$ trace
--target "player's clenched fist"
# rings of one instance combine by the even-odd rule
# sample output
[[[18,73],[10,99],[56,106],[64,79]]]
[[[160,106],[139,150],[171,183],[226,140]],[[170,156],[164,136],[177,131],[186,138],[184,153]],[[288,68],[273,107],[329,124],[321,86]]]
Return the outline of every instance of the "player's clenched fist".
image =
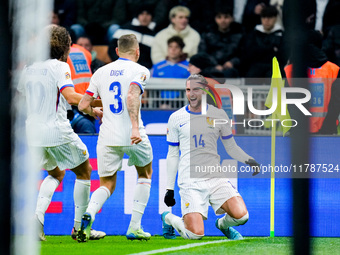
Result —
[[[167,191],[164,198],[164,203],[169,207],[171,207],[175,205],[176,203],[175,199],[174,198],[174,190],[167,190]]]
[[[254,171],[252,175],[253,176],[258,175],[256,174],[260,173],[260,164],[255,161],[255,160],[251,158],[252,159],[247,160],[249,161],[244,162],[249,165]]]

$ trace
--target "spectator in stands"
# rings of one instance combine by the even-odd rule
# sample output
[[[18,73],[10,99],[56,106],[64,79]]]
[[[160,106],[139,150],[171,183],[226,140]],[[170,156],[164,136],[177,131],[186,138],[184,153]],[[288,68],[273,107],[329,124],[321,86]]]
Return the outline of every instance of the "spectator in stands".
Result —
[[[71,72],[71,77],[74,84],[74,88],[77,93],[84,94],[89,85],[92,74],[90,66],[92,61],[91,53],[83,47],[76,44],[72,44],[71,48],[70,53],[67,59],[67,63],[69,64]],[[95,123],[95,119],[89,115],[84,115],[82,112],[78,111],[78,107],[73,107],[72,105],[72,110],[68,110],[68,118],[74,131],[77,133],[96,133]]]
[[[91,54],[92,59],[90,67],[91,67],[92,74],[99,68],[105,65],[106,64],[102,61],[96,58],[97,54],[97,52],[93,50],[93,46],[91,40],[88,36],[82,36],[80,37],[79,37],[76,44],[81,46],[90,52]]]
[[[216,61],[207,54],[205,53],[198,53],[190,58],[189,64],[188,66],[188,70],[190,74],[200,74],[204,76],[204,77],[217,78],[223,78],[224,74],[220,70],[216,69],[217,63]]]
[[[125,24],[129,22],[134,18],[135,18],[136,10],[140,9],[140,7],[145,6],[145,5],[150,7],[152,12],[157,4],[158,6],[159,0],[116,0],[116,3],[113,15],[114,15],[115,19],[120,26]],[[157,13],[154,14],[157,16]]]
[[[327,60],[327,57],[321,49],[322,43],[322,36],[318,31],[310,30],[308,34],[308,43],[306,44],[308,73],[311,91],[311,98],[309,111],[313,114],[310,117],[310,123],[309,127],[311,133],[324,134],[337,134],[338,119],[340,112],[340,77],[339,66]],[[289,83],[291,85],[292,72],[293,68],[293,63],[285,67],[285,73]]]
[[[316,0],[305,0],[304,3],[304,7],[301,13],[299,13],[305,21],[305,25],[310,29],[314,29],[316,24],[316,19],[317,7]],[[282,19],[283,25],[286,31],[293,31],[295,28],[296,24],[293,23],[291,18],[291,8],[295,8],[295,4],[294,1],[284,1],[282,9]],[[292,39],[288,38],[287,39],[288,42]]]
[[[181,37],[177,36],[173,36],[168,41],[168,53],[166,59],[154,65],[151,71],[151,76],[158,78],[181,78],[186,79],[191,75],[188,71],[188,61],[186,60],[187,54],[183,53],[183,49],[185,45]],[[166,90],[162,90],[160,93],[161,98],[169,99],[178,98],[181,92],[172,90],[173,91]],[[160,109],[167,109],[171,108],[171,104],[168,100],[161,102]]]
[[[272,67],[272,59],[275,55],[278,59],[279,63],[286,63],[283,59],[281,51],[282,43],[282,38],[283,32],[282,27],[276,24],[276,19],[278,12],[276,8],[272,6],[268,6],[263,9],[261,13],[261,25],[257,25],[253,31],[246,36],[243,45],[242,53],[243,55],[241,61],[242,62],[243,74],[245,77],[262,78],[271,77]]]
[[[199,53],[206,53],[213,57],[217,64],[216,68],[224,73],[224,77],[231,78],[238,77],[238,69],[240,62],[240,60],[238,56],[240,43],[243,35],[243,30],[241,25],[233,21],[233,10],[227,7],[225,8],[221,7],[220,9],[216,11],[215,20],[216,24],[207,32],[202,34],[201,39],[199,46]]]
[[[323,41],[323,45],[322,49],[326,54],[329,60],[330,61],[340,66],[340,24],[339,24],[330,28],[330,29],[327,36]]]
[[[157,19],[157,25],[156,29],[158,31],[164,28],[169,25],[169,20],[165,19],[171,9],[172,8],[179,5],[187,7],[191,13],[189,22],[192,28],[196,30],[200,34],[207,31],[207,29],[210,25],[214,24],[214,10],[223,6],[231,7],[229,8],[233,9],[234,5],[234,0],[210,0],[207,4],[207,0],[161,0],[155,8],[155,12],[162,14],[163,19]]]
[[[113,14],[114,9],[116,0],[103,0],[99,1],[87,0],[77,0],[78,5],[77,14],[77,24],[72,25],[71,28],[75,33],[77,38],[86,34],[90,37],[92,42],[94,45],[107,44],[112,37],[115,31],[119,28]]]
[[[261,24],[261,13],[265,7],[269,5],[269,0],[247,0],[247,2],[244,8],[242,22],[242,24],[245,28],[246,32],[249,32],[253,30],[256,25]]]
[[[113,37],[110,42],[109,46],[108,53],[110,57],[113,61],[118,59],[116,52],[117,42],[119,38],[123,35],[130,34],[134,34],[139,42],[140,52],[140,57],[138,63],[150,69],[151,69],[152,65],[151,56],[151,47],[154,41],[154,37],[155,33],[153,31],[155,24],[152,20],[152,7],[148,5],[142,5],[137,9],[136,13],[136,17],[129,23],[122,26],[114,33]]]
[[[51,16],[51,24],[56,25],[60,26],[58,25],[60,25],[60,20],[58,15],[56,11],[54,11],[56,10],[52,11]]]
[[[340,10],[340,1],[338,0],[329,0],[328,4],[326,6],[323,17],[322,31],[325,37],[329,34],[328,33],[333,26],[338,25],[340,24],[340,14],[339,16]]]
[[[77,4],[76,0],[54,0],[54,13],[58,15],[59,21],[58,25],[62,26],[69,30],[72,25],[76,23],[77,15]],[[51,23],[54,24],[56,23]]]
[[[185,45],[181,37],[177,36],[169,38],[168,42],[168,53],[166,59],[154,65],[151,71],[151,76],[159,78],[180,78],[187,79],[191,74],[187,71],[189,62],[186,60],[187,54],[183,53],[183,49]]]
[[[165,59],[167,55],[167,40],[174,36],[180,36],[183,40],[185,44],[183,51],[188,54],[188,58],[197,53],[200,36],[197,31],[191,28],[188,21],[190,15],[190,11],[187,7],[181,6],[176,6],[170,10],[169,16],[171,23],[168,27],[162,30],[156,34],[154,42],[151,49],[151,58],[153,63],[155,64]]]

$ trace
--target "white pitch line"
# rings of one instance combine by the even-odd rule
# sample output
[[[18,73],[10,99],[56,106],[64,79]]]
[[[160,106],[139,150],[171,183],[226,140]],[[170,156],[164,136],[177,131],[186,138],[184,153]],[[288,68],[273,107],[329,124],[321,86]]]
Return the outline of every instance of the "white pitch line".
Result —
[[[225,240],[222,240],[212,241],[201,243],[196,243],[184,245],[176,247],[160,249],[156,250],[148,251],[139,253],[129,254],[132,255],[148,255],[160,253],[169,252],[180,250],[187,249],[195,247],[203,246],[205,245],[219,243],[231,241],[228,239]]]

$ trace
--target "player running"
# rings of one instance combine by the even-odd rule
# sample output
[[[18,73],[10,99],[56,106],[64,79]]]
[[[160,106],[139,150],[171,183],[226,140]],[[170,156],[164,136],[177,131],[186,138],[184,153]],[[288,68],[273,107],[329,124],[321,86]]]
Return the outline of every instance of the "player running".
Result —
[[[220,157],[217,152],[217,140],[221,138],[223,145],[230,156],[239,161],[258,168],[259,164],[242,150],[235,142],[230,125],[213,125],[213,119],[220,119],[229,120],[225,111],[207,104],[206,115],[201,115],[202,96],[208,88],[206,79],[198,74],[193,74],[186,80],[186,95],[190,104],[175,112],[169,117],[167,141],[169,145],[167,157],[167,190],[164,201],[167,206],[175,206],[174,189],[176,176],[178,168],[178,185],[180,189],[181,207],[183,219],[168,212],[162,213],[163,231],[163,236],[168,239],[175,239],[175,228],[184,239],[201,239],[204,235],[204,225],[203,220],[207,219],[209,203],[217,215],[226,214],[221,218],[216,220],[215,226],[229,239],[238,240],[243,238],[241,234],[232,227],[245,224],[249,216],[246,206],[239,192],[235,189],[227,178],[213,178],[205,176],[201,178],[192,178],[189,172],[197,166],[215,166],[220,165]],[[179,159],[179,151],[181,151],[181,155]]]
[[[40,62],[35,63],[25,68],[17,89],[25,96],[27,110],[26,131],[29,145],[41,166],[48,171],[48,175],[41,184],[38,197],[36,211],[36,218],[39,229],[39,236],[40,240],[45,241],[44,226],[44,219],[45,213],[51,201],[54,192],[63,179],[65,174],[65,169],[71,169],[76,175],[76,179],[74,189],[74,198],[75,208],[74,225],[71,236],[74,240],[76,237],[76,229],[80,229],[81,218],[87,207],[89,201],[90,189],[90,177],[92,169],[88,159],[89,155],[86,146],[74,132],[67,118],[67,114],[66,107],[67,103],[77,105],[82,97],[82,95],[75,92],[70,73],[70,69],[66,61],[70,48],[71,40],[69,34],[65,28],[53,25],[48,27],[48,31],[50,38],[50,59]],[[103,238],[106,234],[100,231],[91,230],[91,239],[98,239]],[[94,108],[90,115],[102,117],[102,113],[99,109]]]
[[[125,236],[130,240],[139,239],[149,240],[151,235],[141,229],[141,220],[149,198],[150,193],[152,170],[152,161],[153,157],[151,145],[145,131],[140,115],[140,108],[141,96],[144,91],[145,86],[150,77],[150,73],[148,69],[136,63],[140,57],[139,45],[135,35],[122,35],[118,40],[118,47],[115,49],[119,59],[97,70],[91,79],[89,87],[82,99],[78,109],[86,113],[91,113],[90,105],[93,99],[100,95],[103,106],[103,117],[100,129],[97,147],[98,167],[98,172],[100,179],[100,186],[92,195],[88,208],[82,218],[82,222],[78,237],[78,241],[83,242],[89,238],[89,231],[96,215],[106,201],[114,191],[116,184],[117,171],[121,170],[124,152],[129,156],[128,166],[135,165],[138,173],[138,182],[135,190],[132,215],[129,227]]]

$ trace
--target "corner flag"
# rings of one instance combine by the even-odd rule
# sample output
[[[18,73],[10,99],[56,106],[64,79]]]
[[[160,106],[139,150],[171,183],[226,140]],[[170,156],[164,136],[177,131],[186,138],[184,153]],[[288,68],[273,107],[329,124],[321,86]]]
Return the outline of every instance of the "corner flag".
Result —
[[[271,116],[272,119],[279,119],[282,124],[282,120],[283,121],[285,122],[285,126],[282,126],[283,132],[283,136],[288,132],[292,124],[290,115],[287,109],[286,110],[286,115],[281,115],[281,90],[284,86],[284,82],[282,78],[278,62],[276,58],[277,57],[274,57],[272,63],[272,77],[270,90],[266,99],[265,104],[266,107],[271,108],[273,101],[272,96],[273,98],[273,88],[277,88],[277,107],[273,114]]]
[[[282,78],[277,59],[274,56],[273,61],[273,65],[272,69],[273,71],[271,85],[270,90],[266,99],[265,106],[271,109],[273,102],[273,91],[275,87],[277,94],[277,107],[271,116],[271,119],[276,119],[280,120],[281,125],[283,120],[285,122],[285,126],[282,125],[283,133],[283,137],[290,128],[291,124],[290,116],[288,111],[286,108],[286,115],[281,115],[281,90],[284,86],[284,82]],[[270,204],[270,238],[275,236],[274,220],[275,216],[275,171],[271,171],[271,181]],[[275,164],[276,139],[276,125],[273,124],[271,134],[271,165],[274,170]]]

